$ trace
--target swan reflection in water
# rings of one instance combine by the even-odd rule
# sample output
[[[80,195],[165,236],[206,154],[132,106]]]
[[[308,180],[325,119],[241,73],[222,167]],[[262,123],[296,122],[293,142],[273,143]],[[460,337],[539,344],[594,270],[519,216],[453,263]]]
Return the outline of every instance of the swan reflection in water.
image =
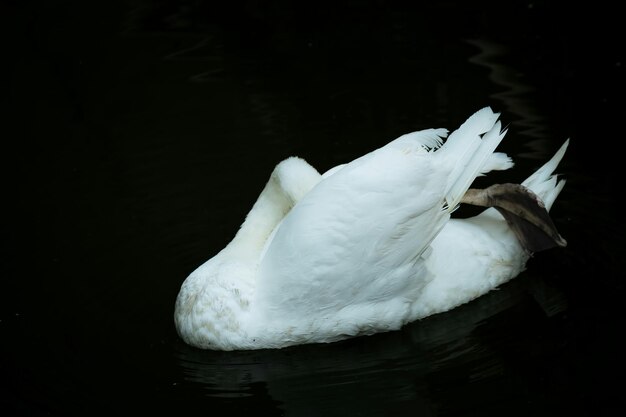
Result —
[[[567,307],[564,294],[544,283],[545,277],[538,275],[531,276],[528,271],[501,288],[454,310],[407,325],[400,331],[360,337],[330,344],[312,344],[279,349],[223,352],[198,349],[177,340],[174,353],[182,374],[182,380],[176,385],[181,396],[206,396],[212,407],[236,412],[253,407],[260,412],[294,415],[336,415],[343,413],[371,415],[393,411],[398,415],[440,415],[445,412],[470,412],[487,407],[500,407],[503,414],[517,406],[521,410],[528,409],[527,397],[540,398],[547,403],[546,410],[560,398],[546,398],[535,382],[537,372],[549,374],[548,358],[559,353],[559,336],[554,330],[554,321],[559,319]],[[533,365],[527,363],[528,352],[536,352]]]

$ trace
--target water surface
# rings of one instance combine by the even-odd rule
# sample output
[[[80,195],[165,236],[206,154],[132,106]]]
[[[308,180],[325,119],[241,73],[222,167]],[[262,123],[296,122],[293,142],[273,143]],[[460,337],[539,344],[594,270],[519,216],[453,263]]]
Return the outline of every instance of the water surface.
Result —
[[[373,2],[340,7],[331,2],[293,8],[280,2],[217,7],[190,1],[134,1],[85,4],[68,2],[8,6],[15,16],[6,22],[11,33],[8,129],[11,145],[4,154],[9,206],[6,237],[12,252],[5,253],[1,319],[3,402],[11,415],[247,414],[300,416],[331,415],[546,415],[607,415],[618,408],[618,389],[606,375],[622,371],[619,308],[623,293],[621,224],[618,220],[617,154],[601,152],[623,114],[617,80],[623,80],[622,53],[611,44],[614,29],[610,24],[585,38],[550,29],[562,12],[549,2],[471,5],[453,1],[427,7]],[[501,289],[448,313],[416,322],[399,331],[335,343],[267,351],[223,353],[197,350],[184,344],[175,333],[172,316],[175,297],[185,276],[230,241],[277,161],[297,154],[322,171],[373,150],[401,134],[428,127],[455,127],[486,104],[501,112],[510,130],[500,149],[515,157],[516,168],[479,181],[521,181],[571,136],[572,146],[559,170],[569,181],[551,213],[569,247],[534,255],[524,273]],[[593,59],[595,71],[582,70],[585,59]],[[559,19],[565,29],[576,26],[572,20]]]

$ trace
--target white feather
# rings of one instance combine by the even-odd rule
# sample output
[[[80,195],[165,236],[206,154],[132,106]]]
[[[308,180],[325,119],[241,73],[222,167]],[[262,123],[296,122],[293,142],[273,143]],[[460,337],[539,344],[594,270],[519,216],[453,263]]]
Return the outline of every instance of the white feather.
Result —
[[[561,180],[557,182],[557,177],[553,173],[563,157],[569,144],[568,138],[555,154],[552,158],[525,180],[521,184],[530,189],[542,199],[547,209],[550,210],[554,202],[565,184],[565,180]]]
[[[487,107],[475,113],[456,131],[451,134],[445,146],[441,148],[441,158],[447,163],[454,163],[454,168],[449,178],[446,190],[446,201],[450,211],[456,207],[471,184],[478,175],[485,172],[485,167],[498,144],[503,138],[506,132],[500,132],[501,124],[497,121],[499,114],[494,113],[491,109]]]

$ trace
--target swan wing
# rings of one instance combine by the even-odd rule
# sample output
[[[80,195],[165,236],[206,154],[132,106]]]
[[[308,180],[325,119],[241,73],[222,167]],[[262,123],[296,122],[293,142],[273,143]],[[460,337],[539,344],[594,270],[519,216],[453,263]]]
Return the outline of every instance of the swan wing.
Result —
[[[323,310],[335,312],[347,306],[370,305],[385,300],[411,298],[424,284],[420,279],[422,267],[420,255],[448,219],[450,214],[442,210],[443,195],[450,167],[438,163],[432,154],[447,132],[443,129],[429,129],[420,133],[405,135],[377,150],[341,167],[323,179],[295,205],[279,226],[260,264],[255,304],[268,309],[265,313],[283,315],[288,311],[299,317]]]

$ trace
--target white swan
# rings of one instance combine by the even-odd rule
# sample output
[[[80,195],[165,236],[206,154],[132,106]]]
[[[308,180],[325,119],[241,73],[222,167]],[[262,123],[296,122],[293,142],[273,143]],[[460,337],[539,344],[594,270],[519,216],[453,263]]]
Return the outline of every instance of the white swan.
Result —
[[[564,186],[564,179],[558,182],[553,172],[565,152],[567,141],[552,159],[520,185],[507,184],[490,187],[485,190],[467,190],[476,177],[493,169],[507,169],[513,164],[505,154],[493,152],[504,136],[497,114],[487,107],[474,114],[442,144],[446,129],[430,129],[407,134],[374,151],[322,175],[300,158],[290,158],[278,164],[235,237],[222,251],[195,270],[182,285],[175,305],[175,325],[182,340],[196,347],[219,350],[279,348],[297,344],[334,341],[350,337],[397,329],[409,322],[459,306],[491,290],[520,274],[531,252],[565,244],[546,213]],[[470,219],[451,219],[450,214],[462,202],[493,207]]]

